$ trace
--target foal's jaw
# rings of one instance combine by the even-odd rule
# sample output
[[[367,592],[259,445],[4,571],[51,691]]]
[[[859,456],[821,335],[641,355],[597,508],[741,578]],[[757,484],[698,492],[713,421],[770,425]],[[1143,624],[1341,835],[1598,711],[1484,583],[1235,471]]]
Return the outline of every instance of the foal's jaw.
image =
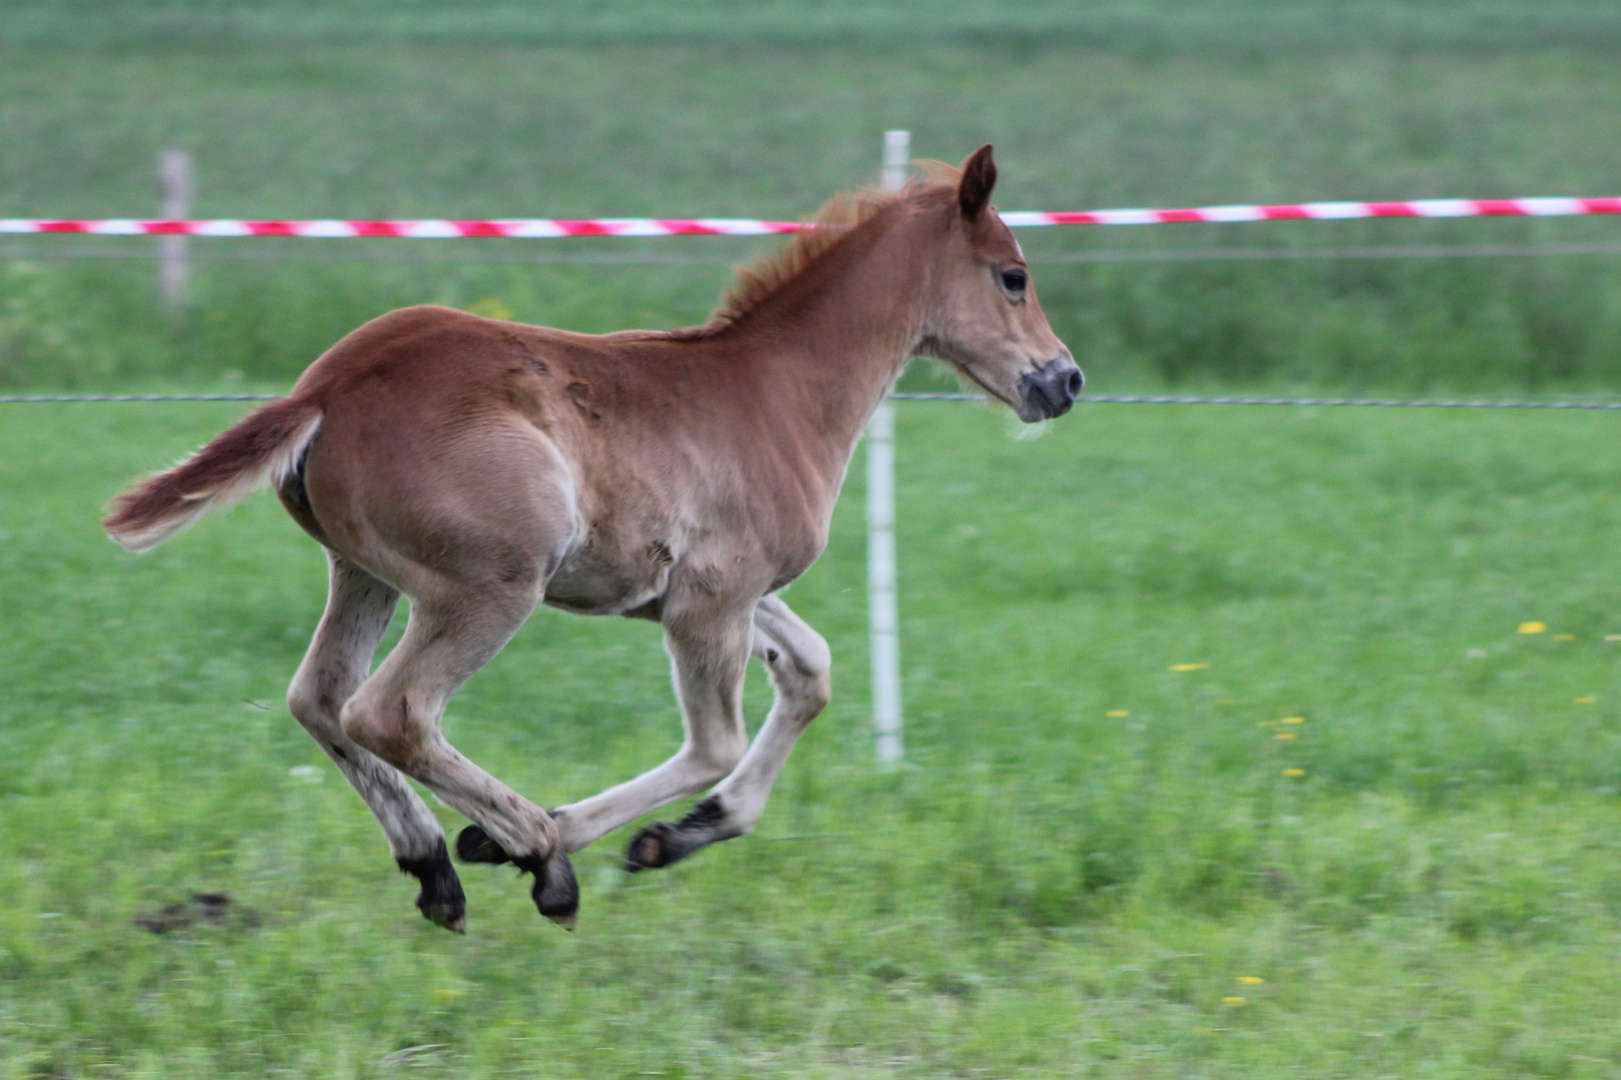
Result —
[[[1035,363],[1018,375],[1010,389],[1001,389],[980,376],[974,369],[965,363],[948,361],[957,373],[983,391],[991,398],[1009,406],[1023,423],[1037,423],[1062,416],[1069,412],[1085,382],[1083,374],[1065,349],[1062,354],[1040,363]]]

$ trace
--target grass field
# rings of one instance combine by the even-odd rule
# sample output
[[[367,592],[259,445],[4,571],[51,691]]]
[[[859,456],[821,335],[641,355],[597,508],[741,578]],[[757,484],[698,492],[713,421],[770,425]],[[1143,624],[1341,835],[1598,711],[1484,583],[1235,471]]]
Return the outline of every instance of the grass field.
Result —
[[[241,415],[234,405],[0,406],[0,953],[0,1080],[136,1077],[636,1076],[1621,1077],[1621,587],[1615,414],[1087,407],[1028,441],[987,408],[900,405],[900,533],[907,768],[887,776],[871,766],[859,475],[839,507],[831,549],[788,598],[834,645],[835,701],[792,758],[759,831],[657,875],[624,876],[621,834],[581,856],[582,929],[567,936],[539,918],[511,873],[469,868],[470,934],[457,938],[423,922],[366,809],[287,714],[281,699],[325,598],[322,558],[268,498],[251,501],[138,560],[97,532],[99,506],[131,476],[169,463]],[[155,211],[154,158],[169,146],[197,154],[201,217],[798,215],[873,174],[882,129],[909,127],[918,155],[953,159],[994,140],[1009,210],[1337,199],[1621,193],[1621,18],[1613,4],[1291,0],[998,0],[539,4],[278,0],[0,1],[0,216],[141,216]],[[1621,220],[1348,223],[1024,231],[1045,307],[1100,393],[1165,387],[1616,394],[1621,388],[1621,261],[1613,256],[1073,265],[1053,256],[1108,250],[1617,242]],[[166,319],[139,242],[20,236],[0,242],[0,388],[279,390],[339,335],[388,308],[426,300],[587,331],[699,322],[752,242],[199,242],[189,318]],[[541,613],[452,704],[447,729],[460,748],[545,806],[588,795],[666,758],[680,734],[656,627]],[[152,934],[138,924],[194,893],[227,892],[226,917]],[[606,253],[676,256],[679,266],[428,261]],[[755,721],[768,701],[757,671],[747,693]]]
[[[640,42],[787,46],[954,41],[1029,48],[1064,43],[1151,54],[1218,51],[1242,54],[1286,48],[1343,48],[1348,38],[1372,47],[1517,47],[1552,44],[1601,49],[1621,43],[1621,16],[1603,0],[1553,0],[1535,5],[1505,0],[1450,0],[1444,6],[1413,0],[1251,0],[886,0],[874,4],[853,0],[692,0],[675,6],[653,0],[602,0],[590,5],[474,0],[449,6],[440,0],[9,0],[0,39],[32,44],[88,41],[145,47],[173,43],[352,41],[505,42],[583,46]]]
[[[264,497],[216,518],[146,558],[125,557],[95,530],[97,506],[130,475],[171,459],[238,415],[234,406],[16,407],[0,426],[0,685],[0,801],[0,1077],[384,1075],[685,1076],[1614,1076],[1621,1067],[1616,951],[1621,935],[1621,708],[1615,434],[1611,416],[1089,407],[1030,442],[1009,439],[1007,420],[976,406],[905,405],[900,416],[900,523],[908,769],[883,777],[869,765],[859,485],[842,501],[830,551],[789,598],[834,644],[837,700],[794,756],[760,831],[661,874],[626,879],[614,866],[622,835],[579,857],[585,889],[581,932],[569,937],[538,918],[510,873],[469,871],[470,934],[458,939],[421,921],[368,813],[288,716],[280,697],[323,601],[319,552]],[[677,745],[679,728],[654,627],[542,613],[452,704],[449,734],[471,755],[544,804],[579,797],[659,761]],[[131,921],[202,889],[228,891],[239,914],[161,937]]]

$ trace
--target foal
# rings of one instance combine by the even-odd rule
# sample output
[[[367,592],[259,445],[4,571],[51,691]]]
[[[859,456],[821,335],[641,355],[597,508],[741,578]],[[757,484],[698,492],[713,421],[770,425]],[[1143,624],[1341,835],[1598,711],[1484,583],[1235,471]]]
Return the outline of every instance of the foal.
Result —
[[[294,520],[328,551],[329,604],[289,691],[289,708],[359,792],[381,824],[398,865],[421,880],[418,909],[437,925],[464,931],[466,902],[438,821],[404,777],[412,777],[472,821],[455,844],[462,861],[513,864],[534,875],[533,898],[541,914],[572,929],[579,893],[567,854],[660,807],[713,786],[683,819],[646,826],[629,843],[629,869],[664,867],[711,843],[750,832],[794,743],[830,698],[830,649],[777,595],[824,550],[834,502],[862,429],[912,354],[941,358],[1030,423],[1068,412],[1083,378],[1039,307],[1020,248],[989,203],[997,174],[989,145],[955,169],[896,194],[832,203],[772,261],[746,271],[709,324],[685,330],[587,336],[424,306],[395,311],[354,330],[312,365],[287,397],[258,409],[179,466],[141,482],[114,501],[104,528],[130,551],[150,549],[215,507],[269,479]],[[541,602],[573,612],[650,618],[662,624],[686,731],[676,756],[634,780],[547,813],[484,771],[446,742],[439,724],[450,696],[499,651]],[[776,701],[751,745],[740,710],[745,666],[752,651],[769,669]],[[374,673],[371,659],[402,593],[411,599],[406,633]]]

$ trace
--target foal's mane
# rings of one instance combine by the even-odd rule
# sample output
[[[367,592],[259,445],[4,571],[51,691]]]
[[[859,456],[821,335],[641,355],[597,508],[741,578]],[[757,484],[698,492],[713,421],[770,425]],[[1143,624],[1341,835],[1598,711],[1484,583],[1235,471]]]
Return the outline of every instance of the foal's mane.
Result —
[[[801,275],[855,229],[923,187],[945,182],[958,183],[962,171],[956,167],[930,159],[912,162],[924,175],[898,192],[885,192],[870,188],[836,194],[782,246],[736,268],[734,280],[706,325],[693,328],[693,334],[713,333],[740,320]]]

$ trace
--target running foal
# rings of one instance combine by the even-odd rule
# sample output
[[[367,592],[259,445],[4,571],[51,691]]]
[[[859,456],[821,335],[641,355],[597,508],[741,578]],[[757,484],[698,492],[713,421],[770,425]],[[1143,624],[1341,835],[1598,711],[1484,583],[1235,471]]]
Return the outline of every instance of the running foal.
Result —
[[[115,501],[103,525],[128,550],[146,551],[222,504],[269,480],[292,518],[326,549],[331,572],[328,606],[288,694],[291,711],[355,787],[380,822],[399,867],[420,879],[419,910],[439,926],[465,930],[465,899],[438,821],[405,777],[413,778],[472,821],[455,843],[462,861],[514,864],[534,875],[533,898],[542,914],[572,929],[580,896],[567,854],[676,800],[711,789],[681,820],[647,825],[629,843],[631,870],[667,866],[706,845],[751,831],[796,740],[830,699],[829,647],[778,595],[823,552],[833,506],[861,431],[912,354],[936,356],[1030,423],[1068,412],[1083,377],[1042,313],[1020,248],[989,203],[997,174],[989,146],[894,195],[837,199],[767,263],[747,269],[707,325],[670,332],[630,331],[594,336],[483,318],[438,306],[400,309],[356,329],[315,362],[285,398],[258,409],[179,466],[138,483]],[[457,687],[489,661],[542,602],[572,612],[645,618],[661,623],[686,729],[682,748],[666,763],[598,795],[546,812],[464,757],[441,734],[441,716]],[[776,701],[751,744],[740,709],[745,666],[752,653],[769,669]],[[402,593],[410,600],[406,633],[374,672],[370,663]]]

